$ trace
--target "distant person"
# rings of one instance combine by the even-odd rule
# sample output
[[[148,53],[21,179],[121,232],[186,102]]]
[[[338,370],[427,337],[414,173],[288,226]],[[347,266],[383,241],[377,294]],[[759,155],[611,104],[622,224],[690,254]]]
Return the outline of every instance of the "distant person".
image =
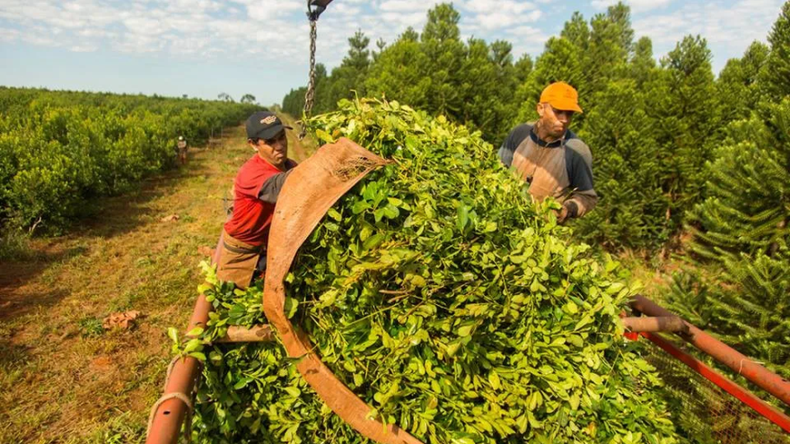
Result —
[[[512,130],[503,143],[498,152],[499,157],[503,164],[513,169],[518,176],[530,184],[529,193],[536,199],[541,201],[550,196],[562,204],[562,209],[556,212],[560,224],[569,218],[581,217],[593,209],[599,200],[593,186],[592,155],[588,146],[572,132],[568,129],[575,112],[583,113],[578,104],[578,95],[576,89],[564,82],[557,82],[549,85],[544,89],[536,106],[539,117],[537,121],[519,125]]]
[[[187,142],[183,136],[178,136],[177,149],[179,163],[182,165],[186,165],[187,161],[187,156],[188,146]]]
[[[253,280],[256,270],[261,273],[265,270],[266,248],[268,242],[269,230],[278,196],[287,176],[297,164],[287,157],[288,151],[288,142],[285,131],[293,129],[285,125],[274,113],[263,111],[252,114],[246,122],[247,144],[257,153],[240,168],[234,182],[234,200],[232,213],[229,220],[225,223],[217,274],[220,280],[234,283],[241,288],[247,288]]]

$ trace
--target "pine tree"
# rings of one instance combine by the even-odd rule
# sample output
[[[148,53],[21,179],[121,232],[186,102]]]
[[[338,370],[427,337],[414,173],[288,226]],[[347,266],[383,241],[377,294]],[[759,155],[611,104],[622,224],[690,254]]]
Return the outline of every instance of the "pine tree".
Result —
[[[716,151],[716,159],[710,166],[711,175],[708,184],[708,198],[693,209],[688,216],[695,239],[692,249],[701,256],[716,259],[741,253],[753,254],[761,251],[770,255],[786,246],[790,232],[787,225],[790,220],[790,98],[786,98],[781,104],[766,105],[771,111],[771,119],[765,122],[756,114],[748,121],[733,122],[728,130],[729,136],[722,147]]]
[[[292,89],[284,96],[282,104],[282,110],[286,113],[290,114],[293,116],[300,116],[304,107],[304,101],[307,88],[303,86],[295,89]]]
[[[666,217],[673,231],[681,226],[683,211],[702,199],[706,177],[705,162],[709,160],[716,142],[712,137],[718,124],[715,111],[717,106],[714,80],[710,61],[712,56],[704,38],[687,36],[661,60],[662,69],[657,72],[656,78],[644,87],[649,92],[647,110],[653,120],[656,137],[660,147],[659,160],[662,166],[662,188],[670,204],[667,211]]]
[[[414,42],[418,41],[420,37],[419,34],[413,27],[409,26],[400,37],[401,40],[414,41]]]
[[[765,75],[777,52],[781,53],[784,47],[790,43],[790,34],[781,32],[790,24],[787,14],[789,2],[783,9],[783,13],[775,24],[769,40],[777,49],[772,46],[766,62],[765,47],[755,42],[747,51],[743,59],[730,63],[722,74],[721,85],[730,89],[741,88],[743,95],[734,97],[732,106],[744,113],[750,108],[759,108],[761,112],[751,114],[748,120],[734,121],[726,128],[724,141],[715,153],[716,160],[709,165],[708,198],[689,212],[688,219],[694,239],[690,249],[702,257],[720,261],[744,253],[749,255],[762,254],[773,255],[787,246],[790,217],[790,96],[778,101],[769,94],[763,96],[767,101],[758,105],[748,96],[749,92],[777,90],[781,88],[781,80]]]
[[[529,54],[525,53],[519,59],[514,65],[515,69],[516,82],[520,85],[526,82],[533,69],[533,60]]]
[[[376,63],[371,66],[365,85],[368,95],[375,97],[385,96],[388,100],[396,100],[419,109],[426,109],[428,104],[427,95],[431,85],[431,78],[423,74],[428,63],[427,56],[421,47],[418,35],[413,29],[409,28],[397,40],[382,51],[379,55]]]
[[[757,43],[751,45],[742,59],[729,62],[716,87],[731,96],[723,101],[723,108],[735,108],[726,119],[732,120],[724,132],[723,142],[715,151],[714,161],[708,164],[710,176],[707,186],[707,198],[688,213],[689,229],[693,236],[689,247],[713,273],[682,273],[677,275],[670,299],[673,308],[701,326],[717,334],[749,356],[764,362],[785,377],[790,376],[790,279],[787,272],[790,267],[790,107],[790,97],[781,94],[789,79],[773,75],[788,65],[778,55],[785,54],[790,42],[789,21],[790,2],[786,4],[769,37],[772,46],[767,57],[765,47]]]
[[[627,61],[632,51],[633,43],[633,32],[630,22],[630,8],[621,3],[608,8],[607,14],[597,14],[591,21],[591,30],[589,40],[589,47],[582,53],[588,93],[594,93],[603,90],[609,81],[617,77]]]
[[[315,79],[314,106],[312,112],[313,115],[323,113],[335,109],[336,101],[332,101],[330,87],[330,80],[325,66],[321,63],[317,63],[315,69]],[[304,101],[304,97],[302,97],[302,102]]]
[[[282,107],[283,111],[297,118],[301,118],[304,110],[305,98],[307,87],[303,86],[296,89],[291,89],[283,99]],[[329,102],[322,98],[328,95],[324,87],[327,78],[325,65],[318,63],[315,68],[315,73],[316,89],[314,103],[314,110],[321,112],[327,107],[323,104]]]
[[[640,249],[660,246],[668,235],[668,229],[664,216],[667,204],[661,188],[660,173],[661,167],[658,161],[658,145],[653,135],[652,122],[645,110],[645,93],[639,92],[636,80],[624,79],[610,82],[605,89],[594,96],[591,101],[595,103],[588,113],[584,127],[579,134],[590,146],[594,154],[593,165],[596,191],[600,196],[600,202],[594,211],[574,223],[579,234],[589,242],[611,249],[626,247]]]
[[[571,19],[565,23],[563,29],[560,34],[561,37],[566,39],[574,45],[584,51],[588,50],[590,38],[590,29],[588,24],[581,13],[577,11],[572,14]]]
[[[497,85],[497,65],[490,59],[489,46],[481,39],[471,38],[467,44],[467,55],[464,61],[463,69],[464,79],[462,86],[465,105],[460,120],[475,127],[484,128],[489,128],[495,125],[499,113],[496,107],[496,96],[499,85]]]
[[[512,123],[517,115],[517,108],[513,107],[512,98],[519,85],[519,75],[529,76],[523,72],[531,68],[531,60],[526,53],[519,61],[520,65],[513,65],[512,44],[506,41],[498,40],[490,44],[490,61],[495,67],[495,78],[491,88],[494,92],[491,102],[495,112],[494,120],[488,125],[479,125],[486,140],[498,146],[512,128]],[[525,65],[529,60],[529,66]]]
[[[768,60],[761,72],[761,81],[764,92],[770,101],[778,101],[790,94],[790,1],[787,1],[783,6],[779,17],[774,24],[771,32],[768,38],[770,44],[771,50]]]
[[[498,68],[503,70],[513,66],[512,44],[504,40],[496,40],[489,45],[490,61],[494,63]]]
[[[364,86],[371,60],[369,47],[370,39],[359,29],[354,35],[348,39],[349,45],[349,50],[341,65],[333,70],[324,89],[328,89],[328,96],[320,102],[322,106],[318,107],[316,111],[320,113],[336,109],[337,102],[342,99],[354,97],[354,92],[361,96],[366,94]]]
[[[440,43],[451,42],[455,42],[460,40],[460,30],[458,26],[460,19],[460,15],[451,3],[443,3],[437,5],[428,11],[428,19],[424,27],[421,37],[423,41],[436,41]]]
[[[372,51],[371,54],[371,64],[376,62],[378,58],[378,55],[385,49],[387,45],[386,41],[382,38],[379,38],[376,42],[376,46],[378,50],[379,51]]]
[[[720,100],[721,127],[734,120],[749,118],[750,112],[754,110],[761,97],[760,85],[757,81],[760,72],[767,61],[769,50],[767,46],[759,42],[753,42],[746,51],[742,59],[730,59],[720,74],[716,84],[717,96]]]
[[[627,55],[631,53],[633,49],[633,44],[634,32],[631,26],[630,15],[630,8],[621,1],[616,4],[607,8],[607,19],[616,29],[615,35],[617,36],[617,47],[622,49],[625,53]]]
[[[466,48],[460,40],[460,30],[458,26],[460,15],[450,3],[444,3],[436,6],[428,11],[428,18],[421,35],[421,49],[427,57],[427,64],[421,67],[424,76],[431,77],[430,86],[426,96],[427,111],[433,114],[443,114],[450,117],[458,117],[463,114],[464,100],[463,94],[459,87],[464,81],[464,74],[462,70],[464,63]]]
[[[462,68],[463,81],[461,88],[464,105],[459,120],[481,130],[485,139],[494,144],[500,143],[511,128],[511,120],[514,116],[510,98],[516,87],[515,67],[513,67],[510,42],[496,41],[489,45],[481,39],[472,38],[467,43],[467,54]]]
[[[652,79],[656,68],[656,62],[653,57],[652,42],[649,37],[644,36],[638,40],[634,47],[634,52],[631,60],[630,69],[630,77],[636,80],[637,84],[640,88],[646,83]]]

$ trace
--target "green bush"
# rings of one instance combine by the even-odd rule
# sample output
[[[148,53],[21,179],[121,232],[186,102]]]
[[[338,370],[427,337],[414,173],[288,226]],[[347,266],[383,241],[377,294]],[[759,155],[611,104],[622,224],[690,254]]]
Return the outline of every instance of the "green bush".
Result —
[[[176,138],[182,134],[193,146],[204,144],[213,130],[238,123],[256,110],[256,106],[189,99],[169,99],[131,95],[118,95],[99,93],[57,92],[30,89],[0,88],[0,224],[15,228],[39,227],[49,232],[57,232],[81,214],[88,199],[98,196],[118,194],[128,190],[146,176],[174,165]]]

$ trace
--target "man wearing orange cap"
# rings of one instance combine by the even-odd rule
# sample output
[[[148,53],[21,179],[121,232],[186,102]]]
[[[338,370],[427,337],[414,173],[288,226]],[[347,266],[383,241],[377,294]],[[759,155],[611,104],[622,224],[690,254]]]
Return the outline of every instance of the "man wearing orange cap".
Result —
[[[564,82],[555,82],[545,88],[536,107],[539,117],[538,121],[521,124],[512,130],[500,148],[498,153],[503,164],[512,168],[517,175],[529,183],[529,192],[536,200],[543,200],[550,196],[562,204],[562,209],[557,212],[558,221],[562,223],[568,218],[580,217],[592,210],[597,203],[598,197],[593,187],[592,156],[589,147],[568,128],[575,112],[583,113],[578,104],[578,95],[576,89]]]

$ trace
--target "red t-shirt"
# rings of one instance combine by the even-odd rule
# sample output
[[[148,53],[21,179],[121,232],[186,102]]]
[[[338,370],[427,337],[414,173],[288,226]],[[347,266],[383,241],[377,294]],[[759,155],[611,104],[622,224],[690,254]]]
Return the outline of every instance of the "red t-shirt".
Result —
[[[232,217],[224,226],[226,232],[235,239],[256,246],[262,245],[268,241],[269,229],[274,211],[275,205],[262,201],[257,197],[264,183],[273,176],[283,171],[270,164],[256,154],[241,167],[234,181],[234,203]],[[287,158],[285,165],[286,170],[294,167],[296,163]]]

